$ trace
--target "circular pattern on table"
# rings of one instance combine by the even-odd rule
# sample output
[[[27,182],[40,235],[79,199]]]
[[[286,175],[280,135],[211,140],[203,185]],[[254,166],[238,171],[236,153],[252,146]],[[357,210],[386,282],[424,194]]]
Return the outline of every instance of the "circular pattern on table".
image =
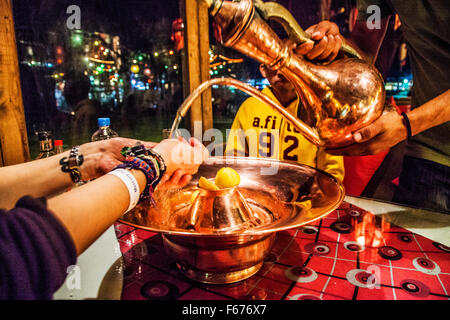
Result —
[[[352,209],[353,210],[349,210],[348,213],[349,215],[353,217],[357,217],[361,216],[362,213],[360,211]]]
[[[401,288],[403,289],[409,294],[416,297],[426,297],[429,295],[430,291],[429,287],[423,283],[417,280],[410,279],[406,279],[400,282],[400,284]]]
[[[347,272],[346,277],[349,282],[354,285],[363,288],[374,288],[379,281],[378,280],[374,274],[370,273],[365,270],[361,269],[354,269]]]
[[[341,221],[337,221],[330,225],[331,230],[338,233],[345,234],[351,233],[353,230],[352,226],[349,224]]]
[[[432,242],[433,246],[434,246],[439,249],[447,253],[450,253],[450,247],[444,245],[437,242]]]
[[[169,282],[163,281],[150,281],[146,283],[141,287],[141,295],[148,300],[172,300],[177,299],[179,295],[179,291],[177,287]]]
[[[313,270],[307,267],[302,267],[294,266],[296,267],[292,267],[285,270],[285,275],[287,279],[300,283],[308,283],[312,282],[316,280],[318,276],[316,272]]]
[[[319,231],[318,230],[316,227],[312,226],[303,226],[301,230],[302,232],[302,233],[310,235],[315,234]]]
[[[365,250],[365,249],[364,245],[359,244],[358,242],[350,241],[345,243],[344,244],[344,248],[350,251],[355,252],[361,252]]]
[[[378,254],[383,258],[387,260],[400,260],[402,257],[402,253],[397,249],[393,247],[389,246],[383,246],[378,249]]]
[[[397,238],[403,242],[409,243],[412,242],[413,238],[412,235],[405,233],[399,233],[397,236]]]
[[[322,300],[321,298],[313,295],[307,294],[298,294],[291,296],[287,299],[290,300]]]
[[[310,254],[317,256],[325,256],[329,254],[331,250],[330,249],[326,244],[319,242],[311,242],[313,243],[308,243],[308,244],[304,246],[305,251]]]
[[[434,262],[433,261],[426,258],[420,257],[416,257],[418,258],[413,259],[412,263],[417,270],[426,274],[433,275],[438,275],[441,271],[439,266]]]

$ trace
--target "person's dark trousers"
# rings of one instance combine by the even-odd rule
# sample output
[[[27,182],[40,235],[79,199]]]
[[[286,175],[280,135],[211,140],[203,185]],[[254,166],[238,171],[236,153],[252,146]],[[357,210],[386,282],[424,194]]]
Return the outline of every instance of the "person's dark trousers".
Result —
[[[450,167],[446,166],[427,160],[406,156],[404,156],[402,171],[399,178],[399,185],[394,194],[392,201],[398,203],[431,210],[443,212],[450,214]]]

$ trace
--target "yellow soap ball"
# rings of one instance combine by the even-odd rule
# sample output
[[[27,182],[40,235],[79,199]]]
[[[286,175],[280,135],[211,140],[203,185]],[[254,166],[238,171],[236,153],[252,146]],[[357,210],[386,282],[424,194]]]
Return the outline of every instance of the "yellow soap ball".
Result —
[[[217,172],[215,180],[215,185],[221,189],[234,187],[240,184],[240,177],[238,173],[233,169],[228,167],[224,167]]]
[[[220,188],[211,181],[203,177],[202,176],[199,180],[199,184],[198,182],[199,187],[204,189],[214,191],[219,189]]]

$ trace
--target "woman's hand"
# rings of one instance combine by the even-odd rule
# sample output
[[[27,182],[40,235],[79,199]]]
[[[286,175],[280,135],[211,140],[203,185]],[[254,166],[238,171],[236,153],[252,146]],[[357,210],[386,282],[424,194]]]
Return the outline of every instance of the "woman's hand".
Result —
[[[82,178],[85,181],[97,178],[109,172],[125,160],[121,153],[122,147],[133,147],[137,142],[141,142],[148,148],[152,148],[157,144],[153,142],[147,142],[131,139],[118,137],[116,138],[105,140],[87,143],[80,146],[80,154],[82,154],[84,158],[84,162],[80,167]]]
[[[146,147],[152,149],[163,157],[167,168],[165,176],[161,180],[160,186],[167,188],[178,188],[186,185],[197,171],[200,164],[210,156],[207,150],[199,141],[192,138],[188,143],[184,138],[163,140],[159,143],[141,141],[133,139],[123,138],[120,137],[111,139],[88,143],[80,146],[80,154],[84,156],[84,161],[80,168],[83,180],[91,180],[99,177],[109,172],[125,160],[120,151],[125,147],[133,147],[137,142],[141,142]]]
[[[198,166],[195,170],[188,173],[185,173],[181,168],[177,169],[170,175],[166,173],[162,178],[158,188],[171,189],[175,189],[182,188],[188,184],[191,180],[194,173],[197,172]],[[202,156],[202,161],[197,161],[195,165],[204,161],[209,157],[209,153],[207,149],[203,146],[201,142],[196,139],[192,138],[188,141],[190,146],[194,148],[197,156]],[[177,140],[183,143],[188,143],[188,142],[181,137]]]
[[[159,189],[177,189],[182,188],[188,184],[191,180],[193,175],[189,174],[184,174],[182,169],[176,169],[172,175],[165,174],[161,180],[157,187]]]
[[[196,173],[201,163],[209,157],[209,152],[198,140],[191,138],[189,142],[188,142],[181,137],[177,139],[167,139],[162,141],[153,148],[154,151],[160,154],[163,158],[167,167],[166,171],[166,175],[171,176],[177,169],[181,169],[182,173],[192,175]]]

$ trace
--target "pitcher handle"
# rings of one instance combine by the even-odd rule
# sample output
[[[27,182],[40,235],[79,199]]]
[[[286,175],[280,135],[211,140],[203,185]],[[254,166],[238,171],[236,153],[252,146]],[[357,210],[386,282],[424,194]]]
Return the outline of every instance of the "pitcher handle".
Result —
[[[283,6],[277,3],[273,2],[264,2],[261,0],[253,0],[253,4],[257,11],[260,15],[265,21],[272,20],[277,22],[281,25],[288,35],[288,37],[292,40],[297,44],[301,44],[314,41],[310,39],[310,35],[304,31],[289,11]],[[357,50],[356,50],[342,39],[342,45],[340,49],[340,52],[354,58],[363,59]]]

